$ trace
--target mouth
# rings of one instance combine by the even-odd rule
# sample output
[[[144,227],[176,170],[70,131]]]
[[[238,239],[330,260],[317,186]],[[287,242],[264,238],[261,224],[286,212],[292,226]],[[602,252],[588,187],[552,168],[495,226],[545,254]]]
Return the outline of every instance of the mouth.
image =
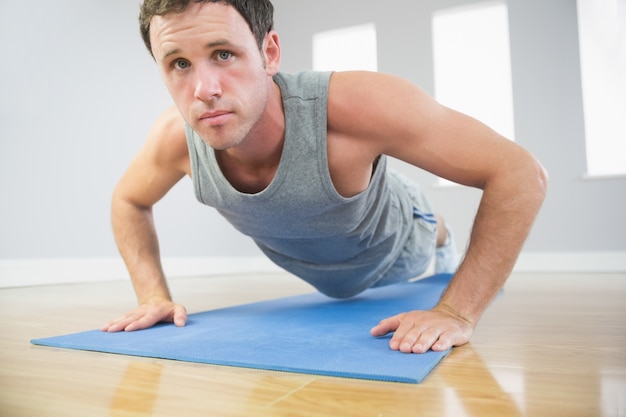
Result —
[[[204,112],[198,119],[201,123],[211,126],[218,126],[223,124],[232,116],[232,112],[221,110],[218,111]]]

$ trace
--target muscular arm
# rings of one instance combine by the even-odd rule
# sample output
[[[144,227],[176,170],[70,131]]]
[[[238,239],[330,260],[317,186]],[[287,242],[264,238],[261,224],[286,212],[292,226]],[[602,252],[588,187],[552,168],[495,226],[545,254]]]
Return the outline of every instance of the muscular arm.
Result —
[[[111,211],[113,229],[117,245],[129,272],[138,301],[139,307],[125,315],[103,326],[102,330],[113,332],[123,330],[130,331],[148,327],[160,321],[173,321],[181,327],[187,319],[183,306],[173,304],[161,265],[158,240],[152,216],[152,207],[158,201],[188,172],[189,167],[183,122],[175,109],[170,109],[160,116],[151,130],[144,146],[135,158],[118,184],[113,194]]]
[[[364,163],[380,154],[390,155],[454,182],[482,189],[483,193],[475,220],[467,253],[448,289],[434,309],[427,312],[409,312],[384,320],[372,330],[372,335],[379,336],[396,331],[390,343],[391,348],[405,352],[423,352],[429,349],[442,350],[467,342],[476,324],[484,311],[508,278],[545,196],[546,182],[545,172],[535,158],[517,144],[507,140],[480,122],[439,104],[418,88],[403,80],[379,74],[357,73],[334,74],[331,84],[331,98],[329,106],[329,131],[337,131],[344,146],[352,146],[358,141]]]

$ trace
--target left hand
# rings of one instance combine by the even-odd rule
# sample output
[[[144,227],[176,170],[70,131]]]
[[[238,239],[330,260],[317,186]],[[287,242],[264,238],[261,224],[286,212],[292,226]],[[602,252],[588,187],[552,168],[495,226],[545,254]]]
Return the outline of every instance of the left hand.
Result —
[[[460,346],[468,342],[474,327],[469,321],[461,317],[446,307],[438,306],[431,310],[425,311],[412,311],[394,316],[383,320],[371,330],[372,336],[381,337],[391,332],[395,332],[390,342],[390,348],[405,353],[423,353],[431,349],[435,351],[443,351],[455,346]]]

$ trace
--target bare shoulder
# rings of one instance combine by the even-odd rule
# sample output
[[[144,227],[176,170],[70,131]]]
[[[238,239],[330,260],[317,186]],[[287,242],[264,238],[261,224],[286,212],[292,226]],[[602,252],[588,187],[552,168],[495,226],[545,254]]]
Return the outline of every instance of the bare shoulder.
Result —
[[[442,177],[462,184],[480,187],[495,175],[510,168],[512,164],[526,158],[522,149],[477,120],[440,104],[417,85],[396,76],[367,72],[334,73],[329,88],[328,121],[329,136],[343,138],[341,143],[349,143],[349,148],[365,147],[368,153],[387,154]]]
[[[389,140],[409,135],[413,138],[427,127],[426,123],[428,119],[424,116],[438,110],[440,106],[431,97],[415,84],[394,75],[361,71],[334,73],[331,79],[329,90],[328,118],[329,130],[360,137],[364,141],[371,142],[371,146],[381,146],[380,153],[386,153],[385,145],[390,145]]]
[[[190,175],[189,160],[185,134],[185,123],[176,108],[170,108],[161,114],[154,123],[143,146],[134,158],[116,187],[114,194],[114,201],[124,200],[138,206],[147,207],[151,206],[162,198],[178,181],[186,175]]]
[[[161,167],[169,169],[177,169],[190,176],[188,148],[187,146],[184,120],[175,106],[172,107],[164,111],[155,121],[148,135],[143,151],[146,157],[151,159],[154,164]]]
[[[398,78],[378,73],[358,72],[337,72],[332,75],[329,86],[327,148],[330,174],[337,191],[345,197],[353,196],[365,189],[369,183],[375,161],[382,154],[391,154],[389,144],[397,136],[390,127],[398,127],[402,116],[393,108],[395,101],[389,97],[401,98],[399,94],[406,94],[408,84]]]

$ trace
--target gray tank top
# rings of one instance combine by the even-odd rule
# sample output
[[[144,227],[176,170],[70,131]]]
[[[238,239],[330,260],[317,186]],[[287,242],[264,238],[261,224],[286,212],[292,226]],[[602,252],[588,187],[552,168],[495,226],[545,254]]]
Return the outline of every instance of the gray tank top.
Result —
[[[409,224],[412,220],[412,202],[405,192],[399,192],[400,185],[386,175],[386,157],[381,156],[375,168],[368,189],[355,196],[345,199],[336,190],[330,177],[327,156],[327,104],[330,73],[303,72],[295,75],[278,74],[273,78],[281,90],[286,122],[285,141],[278,169],[267,189],[255,194],[240,193],[231,185],[220,170],[214,151],[188,126],[186,130],[195,195],[201,203],[214,207],[239,231],[251,237],[262,251],[276,264],[313,285],[320,292],[338,298],[350,297],[376,284],[399,256],[410,230]]]

